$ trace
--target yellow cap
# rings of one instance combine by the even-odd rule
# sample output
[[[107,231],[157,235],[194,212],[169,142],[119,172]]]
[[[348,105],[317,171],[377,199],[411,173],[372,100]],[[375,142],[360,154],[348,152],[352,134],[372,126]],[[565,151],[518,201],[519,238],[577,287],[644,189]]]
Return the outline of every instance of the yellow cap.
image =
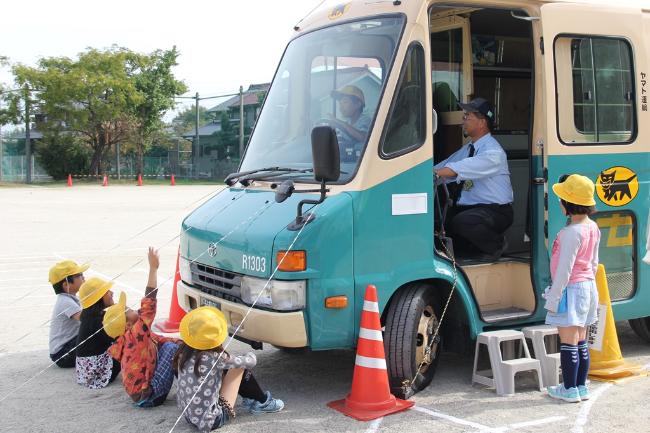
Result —
[[[359,87],[352,85],[347,85],[338,90],[332,92],[332,96],[336,99],[339,99],[344,96],[353,96],[359,99],[364,106],[365,104],[365,98],[363,92]]]
[[[121,292],[120,294],[118,303],[113,305],[106,309],[103,319],[103,328],[107,335],[114,339],[124,334],[126,330],[126,296],[124,292]]]
[[[568,176],[564,182],[553,184],[552,189],[556,195],[567,202],[578,205],[585,206],[595,206],[596,204],[594,197],[595,185],[588,177],[576,174]]]
[[[227,323],[224,314],[216,308],[211,306],[203,306],[193,310],[184,316],[180,323],[180,335],[184,342],[191,347],[198,350],[206,350],[216,348],[224,342],[228,334]]]
[[[71,260],[65,260],[55,264],[49,271],[49,280],[50,284],[55,284],[59,282],[72,275],[79,274],[85,272],[90,266],[86,264],[80,266],[75,262]]]
[[[93,277],[84,282],[79,289],[78,295],[83,309],[85,309],[93,305],[97,302],[107,293],[114,283],[111,281],[106,281],[97,277]]]

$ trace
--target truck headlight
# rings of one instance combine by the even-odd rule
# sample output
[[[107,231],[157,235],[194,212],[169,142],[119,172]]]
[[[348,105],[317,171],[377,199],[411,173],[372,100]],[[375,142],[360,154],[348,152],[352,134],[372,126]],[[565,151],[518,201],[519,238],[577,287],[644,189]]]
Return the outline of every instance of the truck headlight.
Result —
[[[306,280],[287,281],[262,279],[244,276],[241,280],[241,298],[245,303],[252,304],[257,299],[256,304],[263,305],[278,310],[297,310],[305,307],[306,284]]]
[[[181,256],[179,259],[179,265],[180,279],[189,284],[192,284],[192,277],[191,273],[190,260],[186,258]]]

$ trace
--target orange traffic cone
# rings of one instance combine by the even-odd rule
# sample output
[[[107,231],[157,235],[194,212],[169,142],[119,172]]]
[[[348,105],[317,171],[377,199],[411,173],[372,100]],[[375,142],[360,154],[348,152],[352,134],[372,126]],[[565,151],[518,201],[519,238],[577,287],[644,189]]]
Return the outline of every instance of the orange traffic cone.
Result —
[[[71,174],[69,174],[67,180],[67,185],[68,187],[72,187],[73,186],[73,182],[72,179]]]
[[[139,174],[138,173],[137,186],[141,186],[143,185],[142,176],[143,175]]]
[[[599,264],[596,275],[596,280],[599,298],[599,307],[598,322],[593,329],[592,342],[590,349],[590,357],[589,378],[606,381],[619,379],[627,377],[640,375],[644,368],[640,365],[626,362],[623,358],[618,339],[608,286],[604,265]]]
[[[414,405],[414,402],[399,399],[390,393],[378,304],[377,290],[374,285],[367,285],[361,319],[360,328],[351,393],[344,399],[331,402],[326,405],[358,420],[367,421],[407,409]]]
[[[177,285],[180,278],[179,264],[180,254],[180,246],[178,251],[176,267],[174,278],[171,302],[169,316],[170,317],[159,322],[154,323],[153,327],[160,332],[165,333],[174,333],[178,332],[181,319],[185,316],[185,312],[179,305],[177,297]]]
[[[102,186],[107,187],[108,185],[108,179],[107,175],[104,175],[103,177],[103,181]]]
[[[175,178],[174,174],[171,174],[171,183],[170,181],[171,186],[175,186],[176,185]]]

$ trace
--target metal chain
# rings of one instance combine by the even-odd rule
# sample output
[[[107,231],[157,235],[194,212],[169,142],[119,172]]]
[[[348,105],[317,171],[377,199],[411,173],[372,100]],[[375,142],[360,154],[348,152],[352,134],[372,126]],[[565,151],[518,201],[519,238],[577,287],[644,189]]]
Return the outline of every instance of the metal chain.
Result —
[[[432,348],[438,337],[439,331],[456,287],[457,286],[458,276],[456,261],[454,254],[449,251],[444,241],[443,240],[442,245],[446,254],[451,259],[454,273],[453,283],[448,297],[440,317],[436,328],[432,338],[429,344],[425,349],[424,355],[412,379],[403,381],[402,386],[405,396],[408,390],[412,385],[420,372],[427,359],[431,361],[430,357]]]

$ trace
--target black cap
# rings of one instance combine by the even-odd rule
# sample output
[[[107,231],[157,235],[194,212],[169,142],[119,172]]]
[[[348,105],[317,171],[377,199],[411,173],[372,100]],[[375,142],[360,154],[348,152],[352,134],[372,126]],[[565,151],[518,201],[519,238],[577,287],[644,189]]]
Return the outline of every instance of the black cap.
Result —
[[[494,122],[495,113],[493,105],[485,99],[480,97],[472,100],[466,104],[460,103],[458,104],[461,109],[466,112],[477,112],[483,115],[487,118],[489,122]]]

